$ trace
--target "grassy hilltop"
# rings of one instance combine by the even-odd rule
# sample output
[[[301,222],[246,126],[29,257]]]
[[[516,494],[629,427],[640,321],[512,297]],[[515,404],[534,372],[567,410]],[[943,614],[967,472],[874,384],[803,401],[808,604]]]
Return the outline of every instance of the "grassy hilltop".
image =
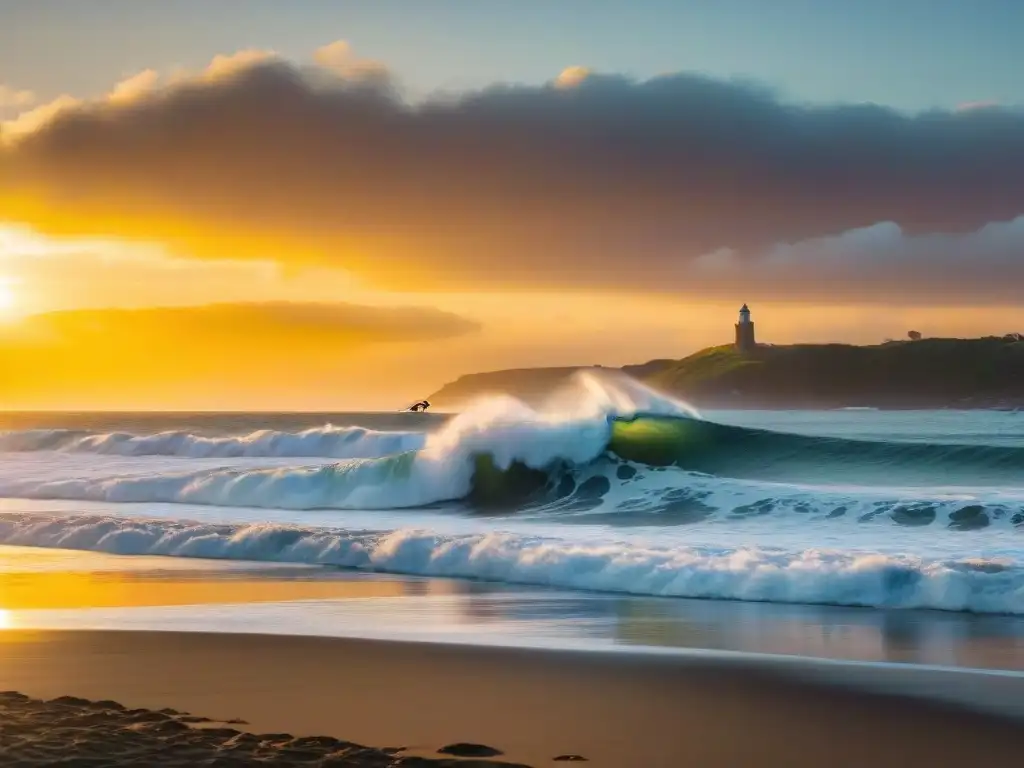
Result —
[[[1024,407],[1024,342],[1011,337],[989,337],[974,339],[931,339],[887,342],[879,345],[861,346],[834,344],[763,345],[744,355],[731,345],[710,347],[680,360],[659,360],[618,369],[662,391],[679,396],[703,407],[895,407],[961,408]],[[448,384],[428,398],[439,407],[452,406],[481,393],[506,392],[530,402],[537,402],[580,368],[565,367],[509,370],[466,375]]]

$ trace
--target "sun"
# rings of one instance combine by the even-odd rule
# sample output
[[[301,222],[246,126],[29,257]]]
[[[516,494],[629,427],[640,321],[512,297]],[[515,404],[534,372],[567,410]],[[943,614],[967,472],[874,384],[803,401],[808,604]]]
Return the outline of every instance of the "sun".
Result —
[[[17,305],[17,298],[13,281],[7,278],[0,277],[0,313],[9,313],[15,309]]]

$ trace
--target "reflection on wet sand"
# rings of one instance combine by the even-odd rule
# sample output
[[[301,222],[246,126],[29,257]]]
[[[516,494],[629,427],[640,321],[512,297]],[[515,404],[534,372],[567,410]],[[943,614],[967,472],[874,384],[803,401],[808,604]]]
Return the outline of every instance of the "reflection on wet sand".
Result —
[[[624,644],[711,648],[725,650],[859,660],[1024,670],[1024,620],[1015,617],[985,616],[928,611],[888,610],[687,600],[642,600],[616,601],[616,640]]]
[[[554,638],[593,640],[638,647],[689,648],[855,660],[1004,669],[1024,669],[1024,618],[929,611],[868,609],[667,598],[627,597],[597,594],[580,595],[549,590],[524,590],[477,583],[464,586],[462,621],[483,625],[495,623]]]
[[[442,641],[543,645],[569,648],[581,646],[683,648],[1024,671],[1024,618],[929,611],[887,610],[637,597],[563,591],[447,579],[382,575],[331,568],[159,558],[126,558],[96,554],[0,548],[0,627],[138,628],[348,636],[400,637]]]
[[[278,602],[284,601],[398,597],[423,592],[423,587],[404,579],[379,577],[333,569],[301,566],[254,564],[152,557],[135,557],[0,546],[0,629],[4,626],[2,619],[5,615],[10,624],[11,611],[98,608],[116,608]]]

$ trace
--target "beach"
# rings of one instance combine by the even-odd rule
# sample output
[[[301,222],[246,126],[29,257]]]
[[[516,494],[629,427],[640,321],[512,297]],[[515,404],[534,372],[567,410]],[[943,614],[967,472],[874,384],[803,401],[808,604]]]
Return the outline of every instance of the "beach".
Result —
[[[400,431],[376,415],[282,417],[276,431],[245,432],[256,417],[154,415],[144,426],[109,414],[3,433],[0,487],[0,669],[3,765],[495,765],[549,766],[572,761],[601,766],[876,766],[998,764],[1017,757],[1024,714],[1024,566],[1018,541],[1024,494],[1015,471],[1024,450],[1024,428],[972,414],[721,414],[719,423],[683,416],[637,420],[583,414],[546,421],[514,412],[494,421],[487,413],[465,414],[433,431]],[[954,470],[985,486],[935,486]],[[497,458],[490,469],[475,460],[482,450]]]
[[[535,766],[553,764],[556,756],[577,755],[601,766],[745,765],[756,766],[1012,764],[1021,746],[1020,722],[914,696],[930,687],[966,686],[990,701],[1021,701],[1021,680],[891,667],[887,670],[822,669],[809,662],[781,666],[752,659],[716,659],[641,653],[593,653],[306,637],[159,632],[9,631],[2,634],[0,687],[40,699],[72,696],[94,701],[111,700],[131,709],[174,710],[217,719],[216,727],[260,734],[327,736],[395,751],[395,758],[434,755],[445,745],[466,741],[502,751],[501,759]],[[45,718],[16,748],[6,724],[4,765],[25,764],[34,739],[46,734]],[[125,718],[119,729],[105,723],[110,750],[116,751],[134,724]],[[212,760],[218,745],[239,738],[232,731],[213,734],[205,746]],[[275,764],[304,764],[284,751]],[[872,690],[876,685],[889,687],[887,694]]]
[[[0,0],[0,768],[549,768],[569,763],[616,768],[986,768],[1024,764],[1024,291],[1024,46],[1024,1],[848,3],[804,0],[697,2],[270,2]]]
[[[0,666],[3,765],[325,765],[348,766],[427,765],[555,765],[572,756],[598,766],[753,765],[959,765],[978,756],[995,761],[1019,746],[1019,723],[1024,717],[1024,662],[1012,619],[903,611],[879,623],[877,611],[621,597],[240,561],[121,556],[57,549],[0,547]],[[457,744],[475,745],[484,757],[457,758],[438,751]],[[70,743],[77,763],[63,763]],[[931,656],[936,637],[945,654]]]

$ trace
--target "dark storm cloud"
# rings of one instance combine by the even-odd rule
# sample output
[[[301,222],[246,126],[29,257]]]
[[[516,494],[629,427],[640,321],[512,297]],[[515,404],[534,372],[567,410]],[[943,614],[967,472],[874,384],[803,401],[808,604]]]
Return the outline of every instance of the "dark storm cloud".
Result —
[[[393,287],[622,286],[699,292],[700,282],[691,262],[702,255],[729,248],[740,264],[762,265],[775,244],[800,242],[887,222],[899,224],[903,236],[968,232],[1024,214],[1024,113],[995,107],[907,115],[874,105],[802,106],[785,103],[756,85],[679,73],[642,82],[580,73],[541,87],[500,87],[411,105],[397,96],[386,74],[346,79],[321,68],[300,68],[266,58],[217,77],[200,78],[119,103],[96,103],[62,111],[35,130],[14,139],[0,157],[0,188],[17,216],[46,228],[158,237],[196,255],[323,259]],[[1024,259],[967,250],[947,255],[962,290],[981,294],[1011,277],[1024,278]],[[834,275],[899,281],[913,291],[915,270],[901,267],[897,248],[885,259],[863,257]],[[827,264],[772,282],[774,294],[826,294],[835,289]],[[729,292],[752,279],[733,263],[731,280],[706,278],[709,290]]]

